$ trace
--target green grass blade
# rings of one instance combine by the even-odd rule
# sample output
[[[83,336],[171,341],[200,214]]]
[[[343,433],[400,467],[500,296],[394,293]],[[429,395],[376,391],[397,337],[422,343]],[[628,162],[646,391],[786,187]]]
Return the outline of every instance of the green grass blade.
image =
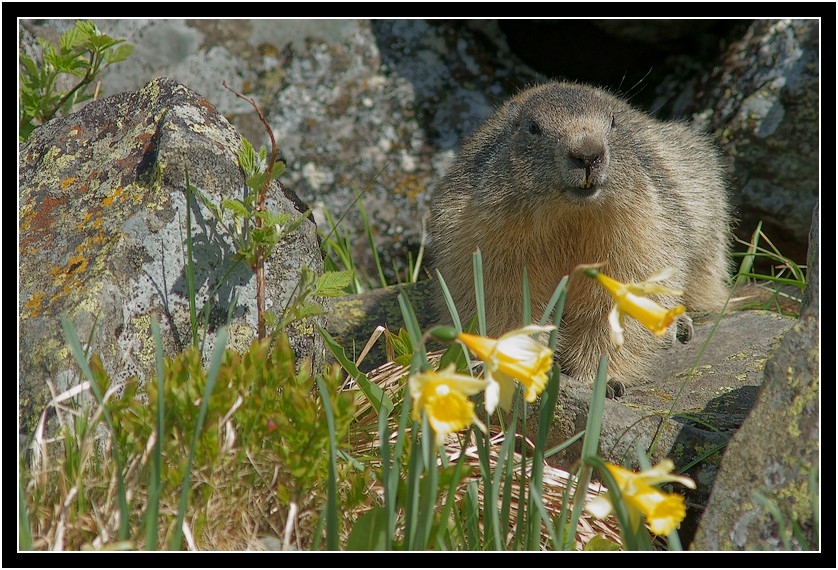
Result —
[[[440,517],[440,524],[437,528],[436,536],[430,541],[436,543],[439,539],[438,535],[442,530],[447,528],[446,523],[455,505],[457,488],[458,488],[462,472],[462,468],[466,456],[464,449],[471,436],[472,431],[474,428],[472,424],[467,431],[463,440],[463,447],[456,463],[454,469],[449,486],[445,504],[442,509]],[[442,457],[446,457],[443,452]]]
[[[390,508],[391,503],[395,503],[396,499],[389,484],[391,467],[389,454],[390,450],[389,441],[389,414],[383,406],[379,411],[378,420],[379,450],[382,468],[382,482],[384,489],[384,514],[385,534],[383,550],[388,550],[392,549],[391,519],[394,515],[395,508]]]
[[[483,498],[497,496],[493,489],[493,482],[491,468],[489,458],[490,440],[488,436],[479,431],[476,432],[477,440],[477,448],[483,486]],[[488,504],[490,502],[484,500],[483,535],[482,544],[489,544],[493,542],[493,520],[492,511],[497,510],[497,506]]]
[[[582,460],[588,465],[592,465],[587,459],[592,458],[598,459],[597,455],[602,416],[604,407],[607,378],[607,357],[601,357],[593,388],[592,400],[589,410],[583,443]],[[567,536],[563,537],[563,546],[569,549],[573,547],[577,525],[585,500],[588,482],[590,481],[590,467],[584,467],[579,476],[574,498],[574,504],[569,525]]]
[[[549,301],[538,324],[544,326],[552,313],[553,315],[553,324],[559,327],[565,301],[567,296],[566,287],[569,278],[565,275],[560,281]],[[551,344],[551,348],[555,348],[555,344]]]
[[[417,530],[419,499],[420,479],[423,471],[422,458],[419,446],[418,437],[419,435],[416,422],[413,422],[411,433],[411,444],[407,478],[407,490],[405,514],[405,550],[415,550],[415,541]]]
[[[501,477],[504,473],[511,473],[511,469],[507,469],[507,464],[511,467],[513,457],[518,408],[517,403],[519,393],[516,392],[516,404],[513,409],[513,416],[505,435],[499,452],[492,483],[492,493],[486,507],[489,511],[492,521],[493,532],[495,549],[499,551],[505,550],[505,539],[508,526],[508,511],[511,501],[510,484],[504,485],[504,494],[500,511],[498,507],[498,501],[500,497]],[[506,483],[512,483],[508,475]]]
[[[529,325],[532,321],[532,315],[531,296],[528,278],[527,268],[523,266],[522,285],[523,289],[522,316],[522,323],[524,326]]]
[[[398,296],[398,300],[406,328],[410,338],[413,350],[413,371],[421,370],[428,364],[426,356],[420,327],[411,303],[405,292],[401,291]]]
[[[360,372],[353,362],[346,356],[343,348],[324,328],[319,325],[315,325],[329,349],[344,369],[355,381],[361,389],[371,404],[377,414],[381,408],[386,410],[388,414],[392,412],[394,408],[394,404],[388,395],[384,392],[380,386],[370,381],[364,373]]]
[[[582,460],[585,461],[587,457],[594,456],[597,454],[603,411],[604,411],[607,382],[607,357],[603,356],[600,360],[592,391],[592,399],[588,414],[582,452]]]
[[[468,550],[481,550],[479,522],[480,518],[479,513],[479,509],[478,486],[476,481],[472,481],[467,487],[465,499],[465,513],[466,519],[464,524],[466,533],[465,533]]]
[[[591,467],[585,466],[580,471],[577,477],[578,483],[574,493],[573,502],[573,507],[567,529],[567,535],[565,536],[564,549],[569,550],[573,550],[575,546],[575,538],[578,525],[586,499],[587,489],[591,476]]]
[[[127,540],[129,532],[130,514],[128,506],[124,479],[122,471],[123,463],[121,451],[116,444],[115,429],[110,413],[105,405],[104,398],[100,390],[82,350],[75,329],[67,318],[62,315],[61,322],[65,337],[72,354],[83,375],[87,380],[98,403],[103,408],[103,415],[110,431],[114,437],[113,454],[116,464],[117,492],[120,515],[120,523],[118,533],[119,540]]]
[[[425,550],[429,540],[436,510],[439,471],[436,462],[437,451],[434,434],[429,425],[427,414],[423,414],[422,431],[422,452],[424,460],[425,473],[419,515],[417,523],[417,533],[414,545],[416,549]]]
[[[562,443],[546,450],[544,454],[545,458],[549,457],[558,453],[569,447],[579,439],[584,437],[585,431],[581,431]]]
[[[405,389],[400,416],[399,423],[393,457],[393,468],[390,473],[389,485],[391,501],[386,504],[388,510],[389,532],[390,537],[394,536],[396,524],[395,511],[397,504],[397,493],[399,477],[399,470],[397,466],[400,460],[404,446],[409,415],[412,403],[412,398],[409,390]]]
[[[485,308],[485,296],[483,276],[482,254],[478,248],[473,255],[473,271],[477,312],[478,318],[478,331],[481,336],[486,336],[487,326]]]
[[[190,319],[193,343],[194,346],[198,347],[198,321],[195,300],[196,296],[194,272],[194,261],[192,253],[192,244],[191,200],[192,190],[189,181],[188,167],[185,167],[186,199],[186,242],[187,250],[186,254],[185,273],[187,288],[187,294],[189,303]]]
[[[151,332],[154,343],[157,378],[157,418],[155,446],[152,457],[151,475],[149,485],[149,491],[148,508],[145,515],[146,521],[145,544],[146,550],[156,550],[158,538],[158,517],[161,486],[162,446],[165,435],[165,409],[164,386],[165,374],[162,342],[159,324],[154,315],[151,320]]]
[[[760,221],[752,235],[749,245],[746,252],[741,260],[735,284],[738,285],[746,281],[746,278],[740,275],[745,273],[749,273],[753,267],[755,259],[755,253],[758,246],[761,229],[762,221]]]
[[[191,467],[194,457],[197,444],[200,437],[210,398],[219,373],[228,337],[228,327],[220,327],[215,339],[215,345],[211,359],[194,432],[187,459],[183,481],[183,485],[176,523],[171,541],[171,550],[180,550],[182,538],[182,525],[186,510],[191,486]]]
[[[19,529],[19,550],[24,551],[29,551],[33,549],[33,544],[31,534],[31,529],[26,505],[22,478],[19,476],[18,481]]]
[[[539,515],[541,521],[548,530],[550,538],[554,545],[556,550],[561,550],[561,544],[558,539],[553,523],[549,516],[543,503],[540,487],[532,487],[530,491],[531,500],[535,508]],[[535,550],[540,547],[540,531],[536,536],[535,545],[530,549]],[[540,530],[540,524],[534,526]],[[538,517],[533,517],[534,519]]]
[[[530,520],[530,538],[529,549],[536,549],[540,542],[540,534],[538,518],[534,516],[533,507],[538,507],[537,503],[540,499],[540,492],[543,482],[543,472],[545,456],[545,448],[548,430],[552,420],[558,395],[560,370],[558,366],[554,365],[544,393],[541,395],[539,421],[532,461],[532,467],[530,477],[530,500],[529,504]],[[552,524],[548,523],[548,528],[553,529]]]
[[[452,297],[445,281],[438,269],[435,270],[437,279],[439,283],[446,306],[452,319],[453,324],[458,332],[462,332],[463,330],[462,323]],[[471,370],[471,364],[469,352],[465,345],[458,343],[464,355],[468,370]]]
[[[362,218],[362,221],[365,233],[367,237],[376,267],[381,287],[385,287],[388,285],[384,275],[380,258],[374,239],[372,229],[362,201],[359,195],[356,199],[359,212]]]
[[[326,511],[326,546],[329,551],[339,551],[338,532],[337,495],[337,475],[336,454],[337,446],[335,430],[335,423],[330,396],[322,378],[318,376],[316,380],[321,396],[326,416],[329,435],[329,468],[328,489]]]
[[[445,281],[438,269],[435,269],[436,278],[440,286],[444,301],[457,331],[461,332],[463,331],[461,320],[452,297]]]

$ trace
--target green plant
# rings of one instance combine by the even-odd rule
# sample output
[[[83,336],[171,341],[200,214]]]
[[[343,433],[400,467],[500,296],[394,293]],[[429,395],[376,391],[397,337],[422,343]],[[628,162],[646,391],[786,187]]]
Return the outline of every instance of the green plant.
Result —
[[[231,238],[236,249],[236,262],[243,261],[256,275],[257,338],[265,338],[268,326],[273,327],[274,331],[284,331],[288,325],[297,320],[323,314],[323,307],[311,297],[327,297],[343,295],[352,278],[351,271],[326,272],[317,278],[309,267],[302,266],[298,283],[287,304],[280,315],[265,309],[265,288],[264,263],[281,240],[296,231],[309,215],[308,211],[295,218],[290,215],[272,212],[266,209],[267,193],[271,180],[280,176],[285,170],[285,164],[277,160],[279,153],[272,130],[257,104],[252,100],[229,88],[225,83],[225,87],[251,104],[257,112],[271,140],[271,154],[264,148],[257,151],[247,139],[242,138],[242,147],[238,152],[238,163],[245,176],[247,192],[243,199],[224,199],[218,206],[187,181],[187,196],[194,195],[207,207],[226,234]],[[193,333],[197,326],[196,320],[193,315]],[[187,239],[192,237],[188,230]]]
[[[787,285],[798,289],[801,293],[805,290],[806,278],[804,271],[805,266],[801,266],[781,253],[762,230],[761,221],[757,226],[748,242],[737,239],[740,244],[746,246],[746,251],[741,253],[735,253],[733,257],[741,257],[739,268],[734,280],[736,285],[749,281],[753,281],[770,290],[772,294],[768,300],[758,305],[764,308],[775,308],[782,313],[782,309],[778,301],[780,297],[789,297]],[[768,265],[768,273],[761,273],[754,271],[758,260],[764,265]],[[761,242],[765,242],[768,247],[762,247]]]
[[[456,441],[437,447],[438,436],[426,409],[418,420],[414,406],[426,406],[425,395],[416,402],[406,387],[396,398],[392,413],[383,405],[378,408],[377,476],[383,495],[383,503],[375,505],[355,522],[346,543],[346,548],[380,550],[527,550],[551,547],[555,549],[574,548],[577,524],[582,512],[591,467],[584,467],[578,478],[575,492],[565,487],[562,503],[549,510],[545,505],[543,472],[545,468],[544,459],[558,449],[546,450],[546,440],[558,393],[559,368],[554,365],[538,407],[539,427],[532,453],[528,458],[526,445],[520,445],[516,432],[526,425],[527,408],[519,391],[510,415],[499,416],[500,428],[487,417],[480,430],[474,424]],[[423,335],[406,295],[400,295],[399,300],[406,325],[405,334],[394,335],[401,359],[410,361],[410,377],[439,367],[430,365],[424,346],[429,334],[457,337],[460,333],[434,329]],[[561,283],[541,321],[560,322],[565,293]],[[467,375],[470,368],[464,346],[454,345],[446,353],[446,364],[455,363],[460,372]],[[592,410],[588,437],[594,438],[602,407]],[[347,369],[366,393],[368,379],[350,365]],[[475,259],[477,294],[480,298],[482,264],[478,254]],[[604,367],[600,376],[601,390],[596,392],[604,399]],[[478,328],[485,328],[485,317],[480,314]],[[454,307],[442,280],[443,293]],[[454,377],[440,371],[438,378]],[[395,443],[388,434],[395,431]],[[453,313],[455,324],[461,321]],[[491,426],[486,434],[481,430]]]
[[[173,358],[156,357],[163,376],[141,388],[135,380],[124,384],[120,398],[97,356],[81,360],[92,391],[102,395],[97,412],[80,408],[40,465],[57,462],[61,470],[48,476],[37,467],[22,475],[28,503],[21,511],[38,539],[67,550],[92,545],[107,546],[102,537],[120,535],[122,546],[181,549],[181,527],[189,526],[189,541],[202,548],[225,544],[218,525],[233,524],[241,516],[267,528],[269,519],[286,518],[285,544],[308,545],[317,521],[308,515],[325,501],[331,463],[325,449],[347,450],[347,435],[355,410],[354,396],[340,390],[340,369],[332,367],[315,376],[308,361],[297,362],[285,335],[255,341],[242,355],[225,348],[222,328],[209,367],[204,366],[198,347],[191,346]],[[333,488],[344,505],[355,505],[362,499],[366,473],[342,462],[336,473],[342,481]],[[51,507],[57,493],[61,495],[60,526]],[[97,452],[99,439],[113,455]],[[55,534],[62,525],[65,529],[60,537]],[[253,504],[263,505],[262,509],[250,509]]]
[[[407,253],[406,268],[401,271],[394,260],[390,281],[386,276],[372,227],[363,204],[363,193],[356,192],[356,197],[352,204],[359,212],[369,251],[374,263],[376,273],[373,278],[357,264],[353,256],[353,238],[349,230],[339,226],[346,215],[346,211],[337,221],[325,205],[322,209],[326,224],[326,230],[318,230],[324,252],[324,267],[330,271],[350,271],[352,275],[351,283],[346,287],[346,294],[359,294],[365,291],[394,284],[416,283],[420,275],[424,254],[424,241],[421,245],[415,260],[411,251]]]
[[[41,38],[37,38],[42,53],[37,61],[21,53],[19,128],[20,142],[26,141],[33,130],[59,114],[68,114],[76,105],[93,97],[88,91],[90,85],[107,66],[127,59],[133,51],[133,46],[122,40],[114,39],[103,33],[90,20],[80,21],[61,35],[57,46]],[[80,79],[66,91],[59,87],[63,75],[71,75]]]

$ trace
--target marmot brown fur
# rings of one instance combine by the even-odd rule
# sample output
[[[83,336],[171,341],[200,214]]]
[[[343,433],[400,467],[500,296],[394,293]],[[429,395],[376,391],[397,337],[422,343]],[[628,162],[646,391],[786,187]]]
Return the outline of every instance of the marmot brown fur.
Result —
[[[717,152],[708,139],[681,123],[658,121],[603,90],[577,83],[551,82],[524,91],[507,101],[470,136],[432,198],[431,242],[434,261],[450,290],[461,317],[466,318],[475,312],[472,254],[478,247],[482,252],[487,320],[490,336],[522,326],[522,267],[527,269],[535,320],[539,317],[561,278],[582,263],[608,262],[601,271],[624,283],[643,281],[666,266],[676,271],[664,284],[686,290],[683,298],[652,297],[665,306],[683,303],[690,312],[718,311],[727,298],[730,214],[723,171]],[[609,340],[607,317],[614,301],[596,281],[582,276],[571,280],[560,331],[558,356],[565,372],[583,381],[592,382],[601,354],[609,357],[609,376],[629,384],[646,378],[646,363],[660,341],[630,317],[625,321],[625,345],[617,351]],[[440,321],[448,322],[447,312],[440,301]]]

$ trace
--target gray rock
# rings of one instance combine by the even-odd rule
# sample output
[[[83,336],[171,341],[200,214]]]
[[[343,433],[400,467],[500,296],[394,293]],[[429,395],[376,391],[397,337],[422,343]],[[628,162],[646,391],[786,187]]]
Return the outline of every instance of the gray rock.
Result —
[[[807,277],[806,288],[804,292],[801,309],[801,315],[810,314],[819,317],[820,282],[819,277],[819,238],[820,234],[819,211],[819,203],[813,209],[811,226],[809,236],[809,246],[807,258]]]
[[[83,343],[92,333],[91,352],[99,354],[112,381],[117,384],[132,376],[147,377],[155,362],[149,327],[153,315],[160,323],[168,356],[192,342],[184,262],[186,221],[185,169],[188,165],[190,182],[215,202],[244,197],[244,179],[235,157],[242,138],[207,99],[173,80],[160,77],[136,92],[118,94],[89,104],[79,112],[37,128],[20,152],[20,291],[20,415],[24,433],[29,434],[50,395],[48,381],[60,392],[79,381],[62,333],[60,317],[67,314]],[[195,199],[191,204],[198,312],[209,302],[209,329],[203,353],[211,354],[217,329],[232,314],[229,346],[244,351],[256,335],[255,276],[241,263],[228,275],[236,249],[205,207]],[[267,261],[266,305],[276,311],[285,306],[297,285],[301,264],[321,272],[322,260],[313,222],[309,220],[284,240]],[[307,356],[322,364],[322,339],[306,324],[291,330],[292,344],[299,357]],[[270,211],[302,216],[276,182],[269,192],[267,206]]]
[[[732,44],[710,77],[699,89],[705,93],[699,104],[708,109],[701,120],[718,138],[731,169],[734,202],[738,205],[742,231],[749,234],[761,219],[764,223],[764,229],[783,253],[795,259],[804,259],[812,209],[817,200],[819,185],[819,126],[819,24],[817,20],[756,20],[739,41]]]
[[[289,169],[285,179],[314,210],[322,231],[327,207],[336,218],[346,212],[340,228],[350,233],[355,262],[370,274],[376,273],[354,197],[361,192],[387,276],[393,281],[393,264],[403,270],[408,251],[418,251],[429,197],[464,137],[507,96],[550,75],[607,85],[631,98],[633,103],[665,118],[667,110],[685,118],[696,113],[697,126],[718,131],[735,158],[733,186],[742,209],[741,235],[750,234],[758,217],[786,254],[802,262],[817,167],[817,32],[811,21],[760,21],[718,61],[719,48],[740,28],[728,21],[560,20],[228,20],[139,19],[95,21],[102,30],[137,46],[132,57],[105,70],[101,84],[103,95],[137,89],[156,76],[169,76],[206,96],[248,139],[267,145],[260,123],[248,105],[221,87],[221,80],[258,100],[273,127]],[[32,36],[57,37],[73,20],[23,20],[21,45],[30,55],[38,51]],[[518,38],[537,40],[530,48],[556,67],[534,69],[522,61],[520,41],[509,43],[513,27]],[[611,43],[600,27],[621,38]],[[593,40],[600,53],[592,56],[589,46]]]
[[[264,130],[249,105],[222,87],[221,81],[259,101],[274,131],[288,169],[284,180],[311,206],[322,230],[327,231],[324,212],[327,207],[336,219],[346,212],[340,230],[350,232],[354,261],[371,275],[376,272],[355,199],[360,192],[388,275],[392,278],[392,263],[402,270],[408,250],[417,251],[423,238],[421,222],[431,190],[444,172],[459,141],[505,97],[536,76],[510,54],[494,21],[428,23],[423,20],[201,20],[166,19],[106,20],[93,20],[106,33],[135,45],[135,52],[126,60],[110,67],[102,74],[102,95],[135,90],[157,76],[171,77],[203,95],[253,143],[268,144]],[[52,38],[73,25],[73,20],[24,21],[22,43],[31,55],[37,51],[32,35]]]
[[[689,503],[688,518],[681,525],[680,534],[685,544],[692,535],[698,516],[709,495],[724,446],[748,414],[754,402],[766,360],[782,335],[794,323],[793,319],[762,311],[743,311],[725,315],[711,336],[714,323],[696,321],[693,340],[686,344],[677,344],[660,352],[651,368],[657,372],[646,383],[631,387],[623,398],[605,401],[600,440],[600,455],[604,460],[620,465],[627,464],[637,468],[635,448],[638,444],[647,454],[653,464],[667,457],[673,460],[677,470],[692,465],[685,473],[697,482],[697,490],[682,489]],[[558,445],[585,429],[592,395],[591,389],[563,374],[557,408],[548,438],[547,448]],[[549,458],[548,462],[556,467],[569,468],[580,458],[582,441]],[[537,414],[531,413],[533,420],[527,429],[533,437],[537,432]]]
[[[820,360],[818,318],[805,314],[784,337],[779,348],[766,365],[764,379],[756,404],[747,419],[728,445],[706,509],[699,524],[691,550],[815,550],[819,548],[817,531],[818,515],[815,511],[820,496],[818,483],[819,467],[819,416]],[[776,509],[779,518],[771,512]]]
[[[752,411],[728,445],[706,509],[703,514],[691,550],[818,550],[819,513],[815,510],[820,498],[818,482],[820,433],[819,399],[820,385],[819,286],[819,243],[817,239],[818,211],[816,206],[813,215],[808,262],[807,286],[799,320],[784,336],[779,347],[765,366],[764,380]]]

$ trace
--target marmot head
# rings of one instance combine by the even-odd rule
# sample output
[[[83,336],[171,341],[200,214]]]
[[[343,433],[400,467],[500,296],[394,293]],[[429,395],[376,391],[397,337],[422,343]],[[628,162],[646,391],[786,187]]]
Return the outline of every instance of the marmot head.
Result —
[[[505,125],[508,154],[510,175],[524,195],[538,200],[555,197],[571,203],[585,204],[607,198],[609,189],[621,177],[616,164],[631,159],[622,149],[627,146],[620,131],[622,118],[626,115],[627,106],[607,93],[587,86],[570,83],[549,83],[525,91],[512,98],[499,109],[497,115]]]

